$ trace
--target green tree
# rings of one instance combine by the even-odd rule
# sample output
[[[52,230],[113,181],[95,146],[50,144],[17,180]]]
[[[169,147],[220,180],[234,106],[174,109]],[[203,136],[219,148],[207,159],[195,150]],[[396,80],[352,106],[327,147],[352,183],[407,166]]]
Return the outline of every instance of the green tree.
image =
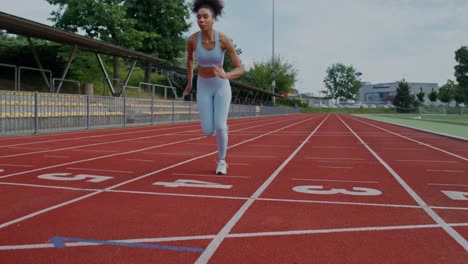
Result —
[[[226,52],[224,56],[224,70],[227,72],[233,70],[235,68],[232,62],[230,57],[227,52]],[[243,51],[239,48],[238,48],[236,44],[234,44],[236,51],[238,55],[241,55]]]
[[[346,100],[354,100],[358,92],[362,85],[360,81],[356,77],[356,70],[351,66],[347,66],[341,63],[337,63],[329,67],[328,67],[326,71],[327,75],[324,80],[326,90],[321,91],[326,97],[335,99]]]
[[[137,49],[142,47],[142,41],[145,39],[156,38],[156,33],[140,31],[136,29],[137,20],[127,17],[127,6],[123,0],[45,0],[53,5],[58,5],[58,9],[52,12],[50,20],[55,23],[54,26],[64,30],[76,33],[80,30],[84,31],[88,37],[100,40],[132,49]],[[114,57],[114,78],[120,79],[119,57]]]
[[[410,86],[405,80],[401,80],[403,81],[400,81],[396,90],[396,94],[394,99],[393,101],[393,105],[399,108],[401,108],[400,112],[408,112],[410,108],[414,106],[415,99],[414,95],[411,95],[410,90]]]
[[[464,103],[464,97],[462,89],[461,91],[461,86],[459,84],[455,84],[454,89],[454,98],[453,98],[456,103],[457,107],[460,103]]]
[[[84,52],[79,50],[76,55],[73,62],[70,66],[67,76],[69,76],[68,78],[79,80],[82,83],[89,83],[102,78],[98,64],[96,63],[96,59],[95,55],[89,52]],[[58,56],[62,61],[66,61],[68,58],[72,50],[72,46],[64,46],[59,49]]]
[[[447,104],[448,105],[453,98],[454,96],[455,84],[452,80],[448,80],[447,83],[440,87],[437,97],[440,101]]]
[[[428,97],[432,104],[436,102],[437,100],[437,92],[432,88],[431,92],[428,95]]]
[[[420,92],[416,95],[418,100],[421,104],[424,103],[425,99],[424,100],[425,94],[423,91],[422,87],[420,87]]]
[[[455,67],[455,73],[456,81],[458,82],[459,88],[458,97],[462,97],[462,101],[464,101],[466,107],[468,104],[468,48],[467,46],[463,46],[455,52],[455,59],[458,63]]]
[[[272,72],[273,68],[275,72],[275,93],[280,94],[288,93],[293,91],[293,88],[296,81],[298,72],[294,65],[284,61],[284,59],[279,56],[277,56],[274,61],[274,65],[272,67],[272,62],[268,60],[264,62],[254,62],[253,66],[245,72],[244,76],[240,80],[241,82],[260,88],[262,88],[268,91],[272,91],[272,83],[273,77]]]
[[[154,34],[147,37],[142,40],[141,47],[137,48],[139,51],[153,55],[161,59],[171,61],[176,58],[181,57],[184,53],[186,40],[184,34],[190,27],[190,23],[187,22],[190,16],[190,5],[184,0],[126,0],[125,4],[127,8],[127,17],[136,21],[135,29],[142,32],[153,32]],[[148,62],[146,66],[145,78],[145,82],[149,82],[151,73],[152,64]]]

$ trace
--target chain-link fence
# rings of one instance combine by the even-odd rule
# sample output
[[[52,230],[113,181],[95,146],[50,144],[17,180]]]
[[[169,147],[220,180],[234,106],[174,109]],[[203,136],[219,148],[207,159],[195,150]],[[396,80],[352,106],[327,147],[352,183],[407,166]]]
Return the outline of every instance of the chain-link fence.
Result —
[[[197,102],[187,101],[127,98],[123,97],[112,97],[31,92],[5,91],[0,91],[0,136],[58,132],[144,125],[151,125],[165,123],[185,122],[199,120]],[[298,113],[300,109],[292,108],[251,105],[231,104],[229,118],[249,117]]]

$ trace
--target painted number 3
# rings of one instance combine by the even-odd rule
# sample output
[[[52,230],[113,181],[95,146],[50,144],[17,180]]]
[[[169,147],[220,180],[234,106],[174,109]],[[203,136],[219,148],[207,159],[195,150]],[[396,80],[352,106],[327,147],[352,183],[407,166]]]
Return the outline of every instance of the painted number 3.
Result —
[[[343,194],[347,195],[360,196],[377,196],[382,194],[382,192],[378,190],[369,188],[357,187],[353,187],[351,191],[344,189],[331,189],[327,190],[323,189],[323,186],[318,186],[311,185],[307,186],[297,186],[292,189],[295,191],[301,193],[311,194],[326,195]]]

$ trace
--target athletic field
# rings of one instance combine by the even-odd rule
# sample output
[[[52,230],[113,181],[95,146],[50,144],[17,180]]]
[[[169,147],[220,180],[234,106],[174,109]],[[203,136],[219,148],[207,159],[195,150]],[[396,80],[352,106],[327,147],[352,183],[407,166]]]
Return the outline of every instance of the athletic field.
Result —
[[[468,256],[468,141],[434,134],[350,115],[318,114],[294,114],[229,120],[228,176],[214,175],[216,152],[215,138],[203,136],[198,122],[164,125],[0,138],[0,263],[262,263],[451,263],[466,263]]]

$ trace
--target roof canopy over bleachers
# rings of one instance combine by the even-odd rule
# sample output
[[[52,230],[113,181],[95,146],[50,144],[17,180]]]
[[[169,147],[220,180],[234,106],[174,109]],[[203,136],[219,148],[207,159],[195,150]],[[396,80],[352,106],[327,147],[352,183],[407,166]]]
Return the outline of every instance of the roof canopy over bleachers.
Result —
[[[14,34],[52,41],[63,44],[75,46],[79,49],[94,52],[98,54],[104,54],[133,59],[140,61],[149,62],[153,63],[156,67],[165,69],[185,75],[187,74],[187,70],[183,68],[171,66],[168,62],[145,53],[139,52],[105,42],[93,39],[83,36],[62,30],[29,20],[5,13],[0,11],[0,28]],[[266,90],[249,85],[233,81],[231,81],[231,85],[236,88],[246,89],[266,96],[282,97],[281,95],[267,91]]]

